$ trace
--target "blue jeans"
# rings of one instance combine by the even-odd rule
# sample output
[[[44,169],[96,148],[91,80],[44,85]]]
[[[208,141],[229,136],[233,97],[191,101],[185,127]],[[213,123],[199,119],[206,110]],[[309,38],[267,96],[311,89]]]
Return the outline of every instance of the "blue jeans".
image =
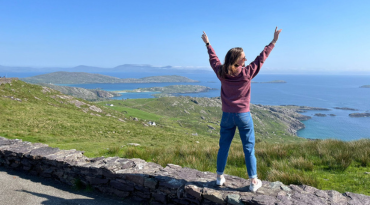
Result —
[[[255,153],[254,148],[255,142],[254,127],[252,117],[250,112],[240,113],[233,113],[223,112],[222,119],[220,125],[220,134],[219,149],[217,159],[217,174],[222,175],[224,171],[226,165],[229,149],[235,132],[237,126],[239,130],[240,136],[242,142],[246,165],[249,178],[257,178],[257,169]]]

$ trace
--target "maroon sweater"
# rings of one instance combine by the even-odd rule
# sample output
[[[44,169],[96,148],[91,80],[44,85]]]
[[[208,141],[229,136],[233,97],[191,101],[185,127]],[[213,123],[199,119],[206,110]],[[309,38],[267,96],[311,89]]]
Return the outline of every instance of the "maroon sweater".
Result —
[[[257,75],[265,61],[274,47],[274,44],[271,43],[267,46],[266,46],[259,56],[257,56],[255,60],[247,66],[237,68],[240,70],[238,75],[234,77],[228,76],[226,78],[222,78],[217,74],[219,69],[222,65],[215,52],[212,46],[208,46],[208,52],[210,59],[210,64],[216,74],[218,78],[221,82],[221,92],[222,108],[223,112],[239,113],[246,112],[250,111],[251,82],[251,80]]]

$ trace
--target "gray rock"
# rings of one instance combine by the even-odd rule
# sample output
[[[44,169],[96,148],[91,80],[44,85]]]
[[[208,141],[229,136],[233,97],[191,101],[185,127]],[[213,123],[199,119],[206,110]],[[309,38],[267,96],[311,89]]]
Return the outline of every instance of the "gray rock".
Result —
[[[222,192],[214,190],[215,189],[205,188],[203,190],[203,197],[209,200],[218,204],[226,204],[225,199],[223,196]]]
[[[242,205],[245,203],[242,203],[240,199],[240,195],[238,194],[230,194],[228,195],[227,196],[227,202],[228,204],[237,205]]]
[[[366,205],[370,205],[370,201],[369,196],[364,195],[360,194],[356,194],[348,192],[344,193],[345,198],[346,197],[349,197],[351,200],[347,203],[350,205],[355,205],[359,204]]]
[[[212,126],[208,125],[207,125],[209,129],[214,130],[216,129]]]
[[[140,144],[136,143],[129,143],[126,145],[135,146],[140,146]]]
[[[252,204],[258,204],[269,205],[273,205],[278,201],[275,197],[262,195],[256,195],[258,196],[254,196],[251,201]]]
[[[199,200],[201,200],[202,196],[203,189],[196,186],[197,185],[190,184],[186,184],[185,187],[185,192],[189,194]]]
[[[326,117],[328,115],[320,113],[316,113],[315,116],[322,117]]]

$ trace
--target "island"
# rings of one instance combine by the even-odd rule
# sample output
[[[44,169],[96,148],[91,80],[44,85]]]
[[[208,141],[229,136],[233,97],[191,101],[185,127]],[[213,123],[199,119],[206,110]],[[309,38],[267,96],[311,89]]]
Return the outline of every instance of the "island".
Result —
[[[305,106],[291,105],[280,105],[286,107],[293,110],[298,113],[303,113],[307,111],[308,110],[312,111],[313,110],[325,111],[329,111],[331,109],[326,108],[312,107]]]
[[[204,86],[196,85],[170,85],[172,86],[158,87],[140,88],[132,90],[127,90],[115,91],[113,92],[120,93],[126,93],[145,92],[160,92],[157,94],[153,94],[153,96],[158,97],[166,97],[173,96],[170,94],[179,93],[191,93],[206,92],[210,90],[217,90],[217,89]]]
[[[358,111],[358,109],[351,108],[345,107],[334,107],[334,109],[348,110],[354,111]]]
[[[370,85],[364,85],[359,88],[370,88]]]
[[[280,80],[273,80],[275,81],[261,82],[256,82],[252,81],[252,83],[288,83],[286,81]]]
[[[53,84],[87,84],[110,83],[152,83],[175,82],[198,82],[200,81],[193,80],[186,77],[175,75],[153,76],[136,79],[137,78],[120,78],[99,74],[88,73],[82,72],[54,72],[51,73],[24,78],[20,79],[26,82],[36,84],[44,83]]]
[[[351,117],[370,117],[370,113],[352,113],[348,115]]]

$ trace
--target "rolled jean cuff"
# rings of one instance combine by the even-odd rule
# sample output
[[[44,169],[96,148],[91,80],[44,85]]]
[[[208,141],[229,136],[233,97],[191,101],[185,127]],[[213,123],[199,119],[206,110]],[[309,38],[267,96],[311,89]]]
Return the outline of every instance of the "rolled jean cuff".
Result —
[[[250,179],[257,178],[257,175],[252,175],[254,176],[249,176]]]
[[[217,171],[215,172],[219,175],[223,175],[223,172],[219,172]]]

